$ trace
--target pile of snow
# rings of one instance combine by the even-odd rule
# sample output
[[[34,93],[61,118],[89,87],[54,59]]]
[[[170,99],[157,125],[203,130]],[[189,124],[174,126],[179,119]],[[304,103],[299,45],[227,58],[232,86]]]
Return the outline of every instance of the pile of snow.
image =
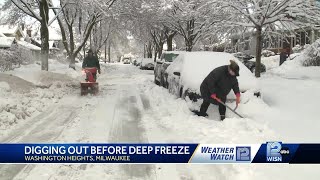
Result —
[[[301,53],[304,49],[305,47],[304,46],[300,46],[298,43],[296,46],[292,48],[293,53]]]
[[[276,133],[272,131],[265,121],[255,120],[252,118],[246,118],[242,119],[235,116],[227,110],[227,117],[222,123],[219,119],[217,106],[210,105],[209,110],[209,118],[199,117],[191,113],[185,101],[181,99],[177,99],[165,89],[160,87],[154,86],[151,81],[144,83],[142,90],[150,101],[150,108],[144,112],[142,119],[149,142],[152,143],[160,142],[167,143],[179,143],[183,142],[194,143],[222,144],[243,143],[260,143],[270,141],[270,139],[279,139]],[[190,168],[189,172],[201,179],[205,179],[209,177],[209,172],[212,172],[217,179],[258,179],[265,176],[263,169],[258,166],[228,165],[211,166],[205,165],[191,165],[187,167]],[[239,108],[239,113],[246,115],[246,117],[254,117],[256,113],[261,113],[262,108],[266,113],[270,108],[260,99],[256,98],[246,104],[241,104]],[[163,169],[169,169],[166,173],[171,172],[169,167],[162,165],[158,165]],[[173,168],[179,170],[183,166],[178,166]],[[162,135],[164,131],[166,135]],[[215,115],[212,115],[214,111]]]
[[[17,124],[18,124],[22,121],[43,111],[49,106],[59,102],[65,95],[76,92],[74,90],[79,90],[80,86],[79,80],[70,76],[74,76],[80,79],[82,75],[81,70],[75,71],[69,68],[67,64],[62,64],[58,62],[54,62],[49,65],[51,71],[40,71],[40,65],[36,64],[25,65],[20,68],[10,71],[0,75],[0,127],[1,131],[0,135],[6,133]]]
[[[319,39],[313,43],[309,46],[307,46],[303,53],[305,57],[304,62],[303,60],[303,65],[306,66],[320,66],[320,39]]]
[[[265,65],[267,71],[274,68],[278,67],[280,62],[280,56],[278,55],[273,55],[275,56],[263,57],[261,59],[261,63]],[[255,58],[250,61],[256,61],[256,58]]]
[[[3,91],[10,91],[10,89],[11,89],[9,84],[6,82],[1,82],[0,80],[0,90]]]
[[[180,72],[181,74],[180,81],[180,85],[183,85],[184,89],[190,89],[198,93],[200,93],[199,89],[202,82],[211,71],[217,67],[230,64],[230,60],[234,60],[239,65],[240,69],[239,73],[240,75],[238,79],[241,91],[245,91],[251,89],[257,89],[257,84],[256,79],[248,68],[236,58],[232,54],[221,52],[186,52],[186,53],[179,55],[172,64],[168,67],[167,71],[169,75],[169,78],[174,78],[173,73],[176,72]]]
[[[15,39],[14,37],[0,37],[0,48],[10,48],[12,45]]]
[[[69,87],[65,84],[58,82],[52,83],[49,87],[43,88],[36,88],[34,85],[33,89],[29,89],[29,83],[31,83],[26,81],[22,83],[20,82],[24,81],[20,79],[19,83],[4,82],[0,82],[0,125],[1,133],[4,133],[18,123],[22,120],[26,120],[27,118],[45,110],[50,105],[58,102],[64,95],[74,92],[74,87]],[[25,87],[29,91],[22,91]],[[27,84],[28,86],[23,87]]]

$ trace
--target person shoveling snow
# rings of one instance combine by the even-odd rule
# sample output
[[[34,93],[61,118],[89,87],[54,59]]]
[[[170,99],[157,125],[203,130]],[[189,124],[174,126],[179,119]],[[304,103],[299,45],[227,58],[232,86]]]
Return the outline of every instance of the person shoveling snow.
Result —
[[[230,65],[227,65],[219,67],[210,72],[210,74],[205,78],[200,87],[201,97],[202,95],[203,102],[200,108],[200,111],[194,111],[199,116],[204,116],[202,117],[208,116],[207,111],[210,104],[214,104],[219,106],[220,119],[223,120],[225,119],[226,107],[225,103],[228,95],[232,88],[236,96],[236,102],[237,108],[240,101],[240,92],[238,83],[237,76],[239,76],[239,68],[238,64],[234,61],[230,59]]]

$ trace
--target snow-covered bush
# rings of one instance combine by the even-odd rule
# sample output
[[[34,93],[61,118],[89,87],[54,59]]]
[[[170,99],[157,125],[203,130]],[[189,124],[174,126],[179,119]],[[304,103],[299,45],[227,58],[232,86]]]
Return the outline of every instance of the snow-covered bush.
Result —
[[[224,44],[214,44],[216,45],[212,45],[212,51],[217,52],[224,52],[225,48],[226,49]]]
[[[276,55],[275,54],[275,53],[269,50],[263,50],[261,54],[263,57],[268,57]]]
[[[20,67],[21,64],[30,64],[33,60],[33,56],[31,51],[26,49],[19,46],[13,46],[12,48],[8,49],[0,49],[0,72],[8,71]]]
[[[320,66],[320,39],[319,39],[313,43],[309,46],[306,46],[306,48],[303,52],[306,58],[303,63],[304,66]]]
[[[300,53],[304,50],[304,46],[300,46],[298,43],[296,46],[292,48],[293,53]]]

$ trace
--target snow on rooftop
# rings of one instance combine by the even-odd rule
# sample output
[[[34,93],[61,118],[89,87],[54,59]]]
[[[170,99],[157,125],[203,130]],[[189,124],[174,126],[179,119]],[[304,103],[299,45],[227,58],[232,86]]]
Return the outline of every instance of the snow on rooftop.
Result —
[[[40,51],[41,49],[41,48],[32,44],[25,41],[17,41],[18,45],[22,46],[31,50],[33,50]]]
[[[0,37],[0,48],[10,48],[13,43],[15,39],[14,37]]]
[[[18,31],[20,31],[22,35],[23,37],[24,35],[24,34],[21,29],[20,29],[18,25],[10,26],[12,25],[0,25],[0,33],[5,34],[14,34]]]

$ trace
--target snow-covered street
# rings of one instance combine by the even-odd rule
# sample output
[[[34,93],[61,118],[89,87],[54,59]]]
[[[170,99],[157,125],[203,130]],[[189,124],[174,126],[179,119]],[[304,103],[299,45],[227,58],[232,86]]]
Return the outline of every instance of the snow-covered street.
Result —
[[[305,141],[319,141],[319,134],[316,127],[316,110],[312,105],[292,104],[295,97],[301,103],[303,98],[319,99],[316,93],[311,94],[315,87],[320,87],[314,76],[300,86],[311,91],[310,93],[300,94],[300,87],[290,88],[278,85],[288,80],[293,86],[302,80],[272,75],[263,76],[263,100],[259,98],[252,98],[248,103],[240,105],[239,112],[249,118],[241,119],[237,118],[227,111],[228,118],[222,122],[218,121],[217,107],[211,106],[209,119],[197,117],[190,112],[186,101],[179,99],[168,93],[166,89],[156,86],[153,82],[153,71],[143,71],[133,66],[120,64],[106,65],[102,64],[103,73],[99,76],[100,92],[98,96],[91,96],[80,97],[79,89],[75,87],[58,101],[48,106],[41,112],[24,121],[20,121],[0,138],[2,143],[101,143],[105,142],[116,143],[146,143],[150,142],[163,143],[182,143],[261,143],[272,140],[277,140],[294,142]],[[306,177],[311,180],[320,175],[316,168],[311,166],[267,165],[167,165],[160,164],[156,165],[82,165],[16,165],[0,165],[0,179],[78,179],[82,178],[89,179],[207,179],[266,179],[284,177],[282,178],[299,179]],[[273,93],[276,86],[278,94]],[[296,95],[289,100],[290,95]],[[290,171],[290,175],[284,173]],[[19,76],[19,71],[15,72]]]

